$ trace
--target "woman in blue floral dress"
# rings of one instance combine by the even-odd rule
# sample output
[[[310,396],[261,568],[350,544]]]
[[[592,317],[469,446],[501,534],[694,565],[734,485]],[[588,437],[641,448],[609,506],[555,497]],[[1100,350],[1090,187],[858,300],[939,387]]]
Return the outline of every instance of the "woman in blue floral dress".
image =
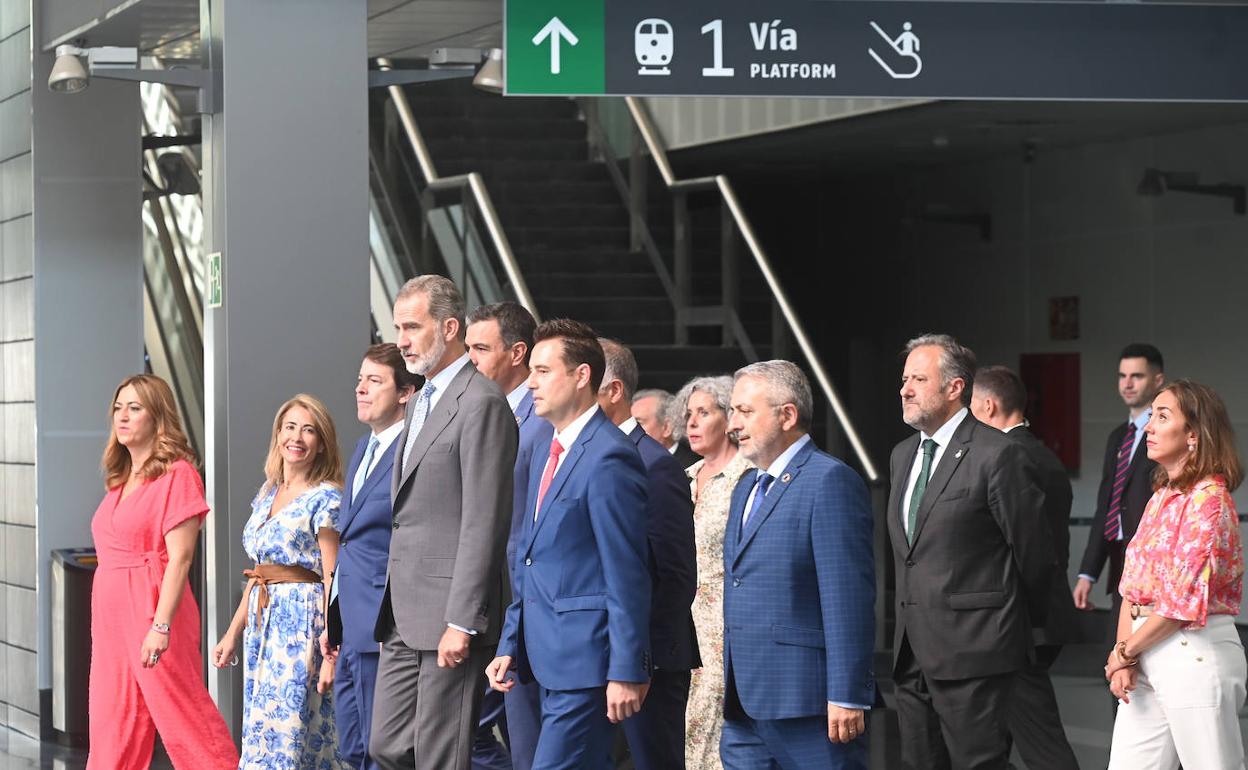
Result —
[[[330,691],[318,692],[322,665],[332,668],[333,660],[322,661],[318,641],[325,626],[326,597],[338,549],[337,523],[343,470],[333,423],[322,402],[301,393],[283,405],[276,416],[265,470],[266,480],[252,504],[253,512],[244,529],[243,545],[256,567],[244,573],[250,579],[232,623],[212,654],[217,668],[235,663],[239,633],[243,632],[244,694],[243,729],[240,770],[350,770],[338,755]]]

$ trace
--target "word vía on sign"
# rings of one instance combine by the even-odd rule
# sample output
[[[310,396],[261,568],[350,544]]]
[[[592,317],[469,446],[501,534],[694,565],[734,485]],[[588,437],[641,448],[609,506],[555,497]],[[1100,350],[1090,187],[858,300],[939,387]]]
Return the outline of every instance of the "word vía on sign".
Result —
[[[836,65],[832,63],[818,62],[762,62],[756,61],[749,64],[749,74],[751,79],[831,79],[836,77]],[[784,27],[781,18],[770,21],[748,22],[750,38],[756,52],[798,52],[798,37],[797,30],[791,27]]]

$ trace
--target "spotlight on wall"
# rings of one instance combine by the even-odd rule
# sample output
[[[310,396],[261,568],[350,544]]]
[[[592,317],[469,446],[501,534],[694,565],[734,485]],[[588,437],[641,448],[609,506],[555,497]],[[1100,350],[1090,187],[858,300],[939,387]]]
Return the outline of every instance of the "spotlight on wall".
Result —
[[[63,45],[56,48],[56,59],[48,81],[50,90],[61,93],[76,93],[84,90],[89,86],[91,74],[109,78],[108,72],[115,70],[134,70],[138,64],[137,48],[108,46],[89,48],[83,48],[72,45]],[[88,65],[84,68],[81,57],[86,57]]]
[[[1248,206],[1248,196],[1244,185],[1225,183],[1208,185],[1199,183],[1199,174],[1195,172],[1176,172],[1164,171],[1153,168],[1146,168],[1136,190],[1137,194],[1144,196],[1158,197],[1170,192],[1181,192],[1193,194],[1228,198],[1232,200],[1234,213],[1244,215]]]
[[[89,83],[88,74],[79,57],[87,52],[72,45],[61,45],[56,48],[56,58],[48,80],[48,85],[50,90],[57,93],[76,93],[86,89]]]
[[[491,48],[473,80],[473,86],[483,91],[491,93],[501,94],[504,88],[503,71],[503,51],[499,48]]]

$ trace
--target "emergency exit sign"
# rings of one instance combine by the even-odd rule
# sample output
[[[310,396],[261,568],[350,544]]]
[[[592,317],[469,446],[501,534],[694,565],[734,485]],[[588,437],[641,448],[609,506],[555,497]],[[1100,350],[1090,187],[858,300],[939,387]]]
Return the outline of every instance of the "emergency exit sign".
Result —
[[[505,92],[509,95],[682,95],[1173,101],[1248,101],[1248,6],[1226,5],[1053,2],[885,2],[866,0],[582,0],[505,0]]]

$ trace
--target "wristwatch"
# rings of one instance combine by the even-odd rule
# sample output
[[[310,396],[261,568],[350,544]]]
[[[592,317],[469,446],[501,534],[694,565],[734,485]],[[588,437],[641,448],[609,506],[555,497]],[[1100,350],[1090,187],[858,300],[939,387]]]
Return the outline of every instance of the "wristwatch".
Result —
[[[168,635],[170,632],[170,623],[152,623],[151,629],[161,634]]]

